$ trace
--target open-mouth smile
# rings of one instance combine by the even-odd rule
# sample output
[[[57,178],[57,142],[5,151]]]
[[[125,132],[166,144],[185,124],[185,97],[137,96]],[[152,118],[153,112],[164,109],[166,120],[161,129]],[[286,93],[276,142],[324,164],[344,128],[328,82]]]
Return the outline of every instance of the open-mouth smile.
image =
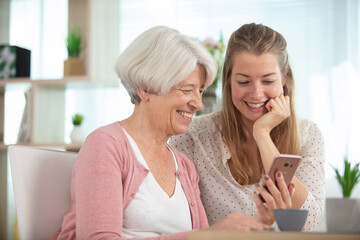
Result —
[[[248,107],[250,111],[257,112],[261,111],[263,110],[265,106],[268,101],[261,102],[257,103],[252,103],[244,101]]]
[[[194,114],[192,113],[188,113],[183,111],[177,110],[176,112],[180,115],[186,119],[191,121]]]

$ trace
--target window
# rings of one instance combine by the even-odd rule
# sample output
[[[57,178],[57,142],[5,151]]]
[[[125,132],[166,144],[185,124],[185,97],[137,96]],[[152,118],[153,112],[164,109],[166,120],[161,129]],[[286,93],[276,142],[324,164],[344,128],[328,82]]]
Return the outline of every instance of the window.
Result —
[[[326,149],[326,159],[330,164],[342,167],[342,161],[344,154],[348,152],[349,160],[356,161],[360,158],[360,153],[357,149],[360,143],[358,136],[360,132],[360,116],[356,102],[356,97],[360,91],[359,58],[359,2],[355,0],[320,0],[316,1],[306,0],[201,0],[165,0],[159,1],[137,0],[122,0],[120,6],[121,20],[120,49],[124,49],[133,39],[148,28],[158,25],[164,25],[175,28],[187,35],[202,39],[209,36],[215,39],[219,38],[220,31],[226,40],[230,37],[231,33],[245,23],[255,22],[264,24],[278,31],[287,39],[291,65],[295,74],[296,88],[296,103],[299,116],[315,121],[321,129],[325,139]],[[327,165],[328,170],[332,172],[331,168]]]
[[[321,127],[326,143],[326,158],[329,163],[336,165],[341,164],[343,156],[347,151],[350,161],[360,159],[360,152],[356,149],[360,143],[358,139],[360,115],[356,105],[356,97],[360,91],[359,30],[359,2],[355,0],[320,0],[316,1],[308,0],[162,0],[155,1],[143,0],[120,0],[119,4],[120,12],[120,49],[124,50],[132,40],[148,28],[158,25],[164,25],[175,28],[183,33],[201,40],[207,37],[217,39],[222,32],[226,42],[232,32],[243,24],[253,22],[265,24],[282,33],[288,42],[288,49],[296,83],[296,103],[299,116],[315,121]],[[67,28],[67,1],[33,0],[11,0],[11,30],[10,37],[11,43],[32,49],[32,77],[37,78],[54,77],[62,77],[63,61],[66,57],[65,40]],[[123,87],[118,89],[90,91],[87,98],[97,96],[95,109],[88,109],[85,100],[79,103],[87,111],[85,117],[92,120],[87,127],[87,133],[103,124],[122,119],[130,114],[133,108]],[[67,99],[83,95],[75,90],[67,95]],[[71,105],[71,111],[75,111],[79,106]],[[67,112],[65,116],[69,116],[75,112]]]

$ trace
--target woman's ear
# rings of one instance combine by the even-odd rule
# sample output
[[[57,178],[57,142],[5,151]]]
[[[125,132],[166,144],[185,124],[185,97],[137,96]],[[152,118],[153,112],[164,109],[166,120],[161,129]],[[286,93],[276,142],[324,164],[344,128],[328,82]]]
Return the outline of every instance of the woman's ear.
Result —
[[[143,90],[139,88],[137,88],[137,92],[141,100],[141,101],[145,102],[149,100],[149,93],[144,90]]]

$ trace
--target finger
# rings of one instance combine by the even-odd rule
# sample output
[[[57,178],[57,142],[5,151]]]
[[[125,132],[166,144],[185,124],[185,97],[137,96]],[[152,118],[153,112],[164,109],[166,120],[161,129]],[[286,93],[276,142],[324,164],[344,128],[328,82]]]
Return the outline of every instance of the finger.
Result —
[[[254,196],[254,201],[258,211],[255,215],[258,220],[265,224],[270,225],[274,222],[274,216],[272,210],[267,208],[262,201],[259,195],[255,191]]]
[[[290,102],[290,97],[288,96],[284,96],[284,102],[285,100],[284,105],[285,107],[286,105],[286,112],[287,110],[289,117],[291,115]]]
[[[294,195],[295,191],[295,185],[292,183],[291,182],[288,189],[291,197]]]
[[[258,230],[261,230],[265,228],[268,228],[268,225],[258,221],[253,218],[249,218],[247,221],[247,225],[250,229],[251,228]]]
[[[285,182],[283,175],[281,172],[277,172],[275,175],[276,176],[276,180],[278,188],[280,191],[283,201],[285,202],[286,208],[290,208],[291,206],[291,200],[290,193],[288,189],[288,187]]]
[[[285,95],[281,95],[278,97],[274,98],[274,99],[278,105],[278,109],[279,113],[285,117],[289,115],[289,108],[286,100],[284,96]]]
[[[265,183],[268,189],[269,193],[268,195],[270,195],[272,199],[268,198],[270,202],[273,201],[275,202],[275,206],[271,205],[269,207],[273,208],[271,209],[278,208],[285,208],[285,203],[283,200],[282,195],[278,188],[275,184],[269,177],[268,175],[265,175],[264,179],[264,183]],[[266,201],[267,199],[263,196]],[[286,189],[287,191],[287,186]]]
[[[283,111],[284,109],[286,112],[288,105],[288,103],[284,95],[280,95],[279,99],[281,100],[281,103],[283,107]]]
[[[286,104],[286,102],[282,95],[281,97],[276,97],[270,100],[269,102],[270,104],[269,109],[271,109],[271,112],[275,113],[280,116],[281,116],[282,119],[289,117],[289,110]],[[282,98],[284,99],[281,99]]]
[[[267,227],[268,226],[256,220],[256,218],[249,216],[247,216],[243,214],[238,212],[234,212],[233,215],[235,221],[232,222],[235,222],[238,228],[238,230],[243,230],[241,231],[248,230],[249,232],[250,228],[252,228],[260,230],[265,227]]]
[[[290,97],[288,96],[284,96],[285,100],[287,105],[290,106]]]
[[[265,108],[269,111],[267,112],[271,112],[274,104],[275,104],[275,101],[272,99],[271,99],[265,104]]]
[[[260,193],[266,204],[268,208],[272,209],[271,210],[275,208],[278,208],[275,200],[272,195],[273,194],[268,191],[270,191],[269,186],[271,187],[271,184],[267,185],[266,182],[270,181],[272,182],[266,174],[268,180],[264,180],[265,184],[265,185],[268,189],[267,190],[264,186],[260,186],[258,183],[256,186],[256,190]],[[273,183],[272,185],[274,185]]]
[[[256,206],[260,215],[263,216],[267,215],[267,209],[263,203],[264,203],[262,198],[261,198],[260,194],[259,194],[256,192],[254,192],[253,198]]]

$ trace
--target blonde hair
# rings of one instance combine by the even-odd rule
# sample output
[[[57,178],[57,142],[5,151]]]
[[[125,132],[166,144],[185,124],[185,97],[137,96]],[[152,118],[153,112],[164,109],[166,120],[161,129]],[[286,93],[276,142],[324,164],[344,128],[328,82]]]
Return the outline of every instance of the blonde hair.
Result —
[[[235,178],[240,184],[244,185],[248,184],[253,171],[247,164],[250,160],[245,151],[245,145],[251,133],[247,132],[241,119],[241,114],[232,102],[231,89],[231,75],[233,66],[234,56],[239,53],[246,52],[257,55],[265,53],[272,53],[277,55],[283,79],[285,79],[283,88],[284,92],[284,96],[289,96],[290,100],[290,104],[291,116],[273,129],[270,134],[273,141],[280,153],[294,154],[298,154],[300,150],[300,143],[298,125],[294,105],[294,81],[292,71],[289,64],[286,40],[281,34],[266,26],[253,23],[244,25],[234,32],[231,36],[227,48],[223,71],[223,88],[222,86],[223,98],[221,116],[221,131],[223,139],[229,149],[231,156],[231,160],[234,168],[232,172]],[[263,166],[261,161],[260,164],[261,172],[263,172]]]
[[[116,64],[115,69],[122,83],[127,90],[131,98],[131,102],[135,104],[140,103],[140,98],[137,92],[137,87],[152,94],[163,95],[167,94],[172,88],[184,80],[193,72],[197,65],[203,66],[206,72],[206,76],[205,89],[213,82],[217,72],[217,65],[215,60],[201,43],[187,36],[182,34],[178,31],[164,26],[158,26],[149,29],[137,37],[124,51],[118,58]]]

